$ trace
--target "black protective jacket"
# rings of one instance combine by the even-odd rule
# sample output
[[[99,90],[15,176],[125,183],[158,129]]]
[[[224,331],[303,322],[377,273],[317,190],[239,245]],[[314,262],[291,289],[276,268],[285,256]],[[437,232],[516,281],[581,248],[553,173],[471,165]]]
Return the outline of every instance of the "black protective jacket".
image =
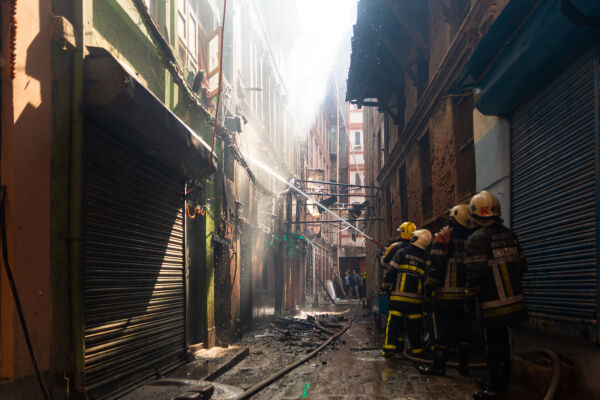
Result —
[[[384,279],[385,284],[391,289],[390,297],[390,301],[394,301],[414,303],[422,303],[423,281],[427,266],[427,255],[425,251],[411,244],[409,244],[398,250],[390,263],[391,267],[387,273]]]
[[[394,242],[387,246],[380,258],[380,263],[382,267],[388,267],[393,258],[398,250],[405,246],[409,244],[409,241],[405,239],[401,239]]]
[[[515,234],[509,228],[503,227],[501,219],[497,219],[491,225],[478,227],[469,237],[466,243],[467,259],[466,258],[467,272],[466,289],[467,295],[478,297],[482,319],[484,326],[505,326],[525,321],[527,317],[524,304],[521,277],[527,270],[527,264]]]
[[[431,264],[428,271],[427,285],[432,287],[435,291],[434,298],[434,305],[436,308],[453,309],[462,309],[465,299],[465,286],[467,277],[465,244],[469,234],[468,229],[460,225],[455,226],[444,229],[437,234],[432,245],[430,256]]]

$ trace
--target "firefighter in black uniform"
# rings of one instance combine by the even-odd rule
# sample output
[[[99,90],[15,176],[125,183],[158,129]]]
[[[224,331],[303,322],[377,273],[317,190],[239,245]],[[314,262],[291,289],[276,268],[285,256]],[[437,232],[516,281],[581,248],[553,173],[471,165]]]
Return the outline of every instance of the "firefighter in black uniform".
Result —
[[[416,226],[413,222],[406,221],[401,224],[397,229],[398,232],[400,232],[400,237],[398,240],[394,240],[392,243],[388,245],[383,253],[380,258],[380,263],[381,267],[385,268],[389,267],[389,263],[393,258],[397,250],[403,246],[408,245],[413,235],[413,232],[416,231]]]
[[[433,305],[435,325],[435,348],[433,365],[419,367],[419,373],[429,375],[445,375],[446,363],[450,346],[458,346],[459,352],[459,371],[461,375],[468,375],[469,340],[471,328],[469,316],[464,312],[466,272],[465,257],[465,242],[469,233],[467,226],[469,219],[468,205],[460,204],[450,209],[450,226],[439,232],[435,237],[430,254],[431,263],[425,283],[425,297],[429,299],[433,291]]]
[[[422,337],[423,329],[423,316],[422,305],[423,279],[426,271],[427,255],[426,251],[432,241],[432,235],[428,230],[422,229],[414,232],[410,244],[399,249],[390,263],[390,268],[385,277],[383,285],[385,289],[390,291],[388,318],[386,329],[386,336],[382,355],[388,356],[392,353],[404,351],[404,336],[408,336],[410,343],[410,354],[419,355],[423,353]]]
[[[498,199],[488,191],[483,191],[472,197],[469,206],[471,220],[475,229],[466,241],[467,262],[467,272],[465,310],[469,312],[477,305],[480,310],[481,321],[485,330],[488,364],[488,381],[485,389],[474,393],[473,398],[477,400],[502,398],[506,395],[510,371],[510,350],[508,334],[508,327],[524,322],[527,318],[523,297],[521,278],[528,268],[516,235],[509,229],[503,226]]]

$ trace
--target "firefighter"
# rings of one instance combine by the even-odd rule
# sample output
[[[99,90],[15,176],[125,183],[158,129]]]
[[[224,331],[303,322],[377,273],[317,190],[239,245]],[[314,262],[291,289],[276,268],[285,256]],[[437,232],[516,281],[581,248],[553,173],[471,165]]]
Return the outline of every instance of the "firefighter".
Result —
[[[400,238],[394,241],[388,245],[383,253],[380,258],[380,265],[383,267],[389,267],[390,262],[393,258],[397,250],[403,246],[408,244],[413,235],[413,232],[416,231],[416,226],[413,222],[406,221],[401,224],[397,229],[398,232],[400,232]]]
[[[485,333],[487,350],[488,380],[484,389],[473,394],[475,400],[502,398],[506,395],[510,371],[510,351],[508,333],[508,327],[524,322],[527,318],[522,291],[521,277],[528,268],[516,235],[509,229],[503,226],[498,199],[488,191],[481,191],[472,198],[469,205],[470,220],[474,228],[466,243],[467,256],[466,261],[467,272],[465,310],[471,313],[474,308],[478,306]]]
[[[410,243],[400,248],[396,253],[392,261],[383,283],[384,289],[390,291],[390,296],[388,306],[388,320],[386,328],[386,335],[382,356],[388,356],[393,353],[404,351],[404,340],[407,335],[410,342],[410,354],[417,355],[423,353],[422,337],[423,327],[422,301],[423,278],[426,271],[427,249],[431,243],[432,237],[431,233],[425,229],[414,231]]]
[[[450,221],[449,226],[441,230],[435,237],[430,254],[430,265],[425,283],[425,296],[428,300],[433,292],[433,305],[435,325],[435,349],[433,366],[419,366],[419,373],[427,375],[445,375],[445,370],[449,347],[458,345],[459,355],[459,373],[464,376],[468,374],[468,363],[470,327],[470,318],[464,311],[466,274],[465,255],[465,242],[468,236],[469,208],[467,204],[460,204],[453,207],[450,211]]]

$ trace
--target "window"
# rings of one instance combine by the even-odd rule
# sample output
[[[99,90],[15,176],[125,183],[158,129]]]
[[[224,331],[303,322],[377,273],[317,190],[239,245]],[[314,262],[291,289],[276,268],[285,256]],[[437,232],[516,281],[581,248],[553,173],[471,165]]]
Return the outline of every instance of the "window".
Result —
[[[219,69],[220,47],[221,33],[220,28],[217,28],[209,35],[206,44],[206,75],[211,93],[211,95],[215,95],[218,88],[218,75]]]
[[[218,78],[220,51],[221,29],[216,27],[215,16],[218,11],[206,9],[200,14],[199,10],[199,2],[196,0],[177,0],[177,21],[178,55],[182,66],[190,73],[194,74],[201,69],[205,70],[205,82],[208,86],[210,96],[214,96],[218,88]],[[159,0],[145,0],[149,3],[159,2]],[[203,17],[200,23],[200,15]]]
[[[390,233],[392,232],[392,222],[391,201],[391,195],[390,188],[391,187],[387,186],[384,193],[385,199],[384,198],[385,213],[386,217],[384,222],[387,226],[387,232]]]
[[[419,143],[419,154],[421,174],[421,181],[422,193],[421,198],[423,218],[425,221],[432,217],[433,211],[432,175],[430,149],[429,132],[426,133]]]
[[[158,24],[158,0],[145,0],[145,3],[150,15],[157,24]]]
[[[398,173],[399,193],[401,209],[401,220],[404,221],[408,220],[408,202],[407,189],[406,168],[405,164],[399,169]]]
[[[461,98],[457,98],[454,102],[454,129],[456,149],[456,154],[457,192],[456,194],[458,199],[464,199],[475,191],[475,160],[473,130],[473,100],[471,96]]]
[[[179,41],[179,56],[182,63],[188,70],[194,73],[198,70],[198,49],[197,45],[198,39],[198,21],[196,15],[196,7],[197,3],[191,0],[178,0],[177,29]]]
[[[356,185],[360,186],[361,184],[361,177],[359,173],[355,173],[355,185]]]
[[[361,147],[361,132],[359,131],[355,131],[354,134],[354,147],[360,149]]]
[[[376,176],[381,170],[381,168],[383,164],[384,159],[383,150],[384,152],[381,134],[381,130],[380,128],[377,132],[376,153],[377,158],[376,161],[377,168],[376,169]]]

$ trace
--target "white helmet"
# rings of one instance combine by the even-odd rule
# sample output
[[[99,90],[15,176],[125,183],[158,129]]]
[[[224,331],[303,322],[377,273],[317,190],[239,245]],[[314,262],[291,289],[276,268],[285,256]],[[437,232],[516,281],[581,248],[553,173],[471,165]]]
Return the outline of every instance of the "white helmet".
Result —
[[[487,218],[498,217],[501,215],[499,201],[496,196],[485,190],[474,195],[470,201],[469,206],[469,211],[472,217],[489,219]]]
[[[413,236],[411,239],[411,244],[424,250],[428,248],[432,241],[432,235],[430,231],[426,229],[420,229],[413,232]]]
[[[465,204],[459,204],[451,208],[449,215],[453,220],[464,227],[466,227],[470,216],[469,213],[469,206]]]

